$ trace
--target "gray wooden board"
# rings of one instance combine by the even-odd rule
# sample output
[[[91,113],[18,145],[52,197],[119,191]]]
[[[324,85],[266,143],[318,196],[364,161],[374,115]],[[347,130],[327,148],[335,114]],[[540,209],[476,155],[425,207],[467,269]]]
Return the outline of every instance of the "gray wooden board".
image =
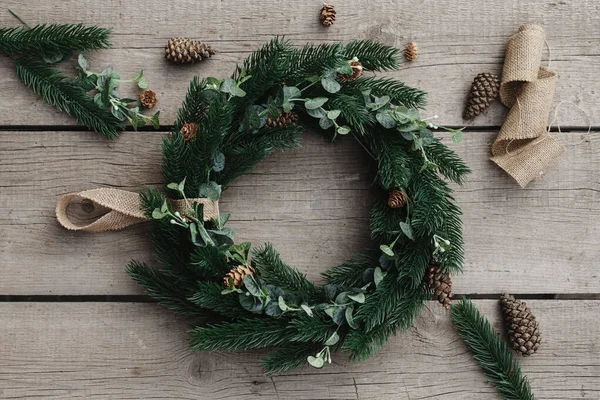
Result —
[[[396,400],[435,399],[499,399],[455,332],[447,312],[437,302],[429,302],[413,328],[406,334],[392,338],[376,357],[360,363],[351,363],[345,354],[333,354],[334,363],[319,371],[309,367],[272,378],[263,376],[258,360],[265,352],[190,354],[186,341],[187,323],[154,304],[122,303],[0,303],[0,359],[0,397],[4,399],[44,398],[49,400],[71,398],[102,399],[281,399],[392,399]],[[532,357],[519,359],[538,399],[600,399],[600,348],[597,341],[600,334],[597,312],[599,301],[536,300],[528,302],[540,322],[543,341],[539,352]],[[498,301],[479,300],[474,303],[500,329]]]
[[[54,208],[59,195],[99,187],[114,187],[131,190],[160,185],[160,143],[163,133],[126,133],[118,142],[108,142],[88,132],[0,132],[0,263],[3,275],[0,285],[0,295],[65,295],[142,294],[141,290],[124,274],[124,266],[130,259],[153,260],[143,226],[120,231],[96,234],[66,231],[56,223]],[[457,200],[464,212],[466,261],[463,275],[454,278],[456,293],[600,293],[600,280],[596,267],[600,254],[600,188],[598,179],[600,140],[597,134],[588,136],[582,144],[569,148],[542,178],[521,189],[502,171],[487,159],[494,132],[470,132],[461,145],[453,146],[474,171],[464,186],[457,189]],[[224,193],[221,209],[232,213],[231,226],[237,229],[239,240],[251,240],[255,246],[271,241],[288,263],[306,273],[310,279],[318,280],[321,273],[369,245],[369,209],[372,202],[368,161],[359,146],[349,139],[333,144],[307,133],[302,149],[273,155]],[[575,142],[581,134],[561,134],[560,138]],[[80,216],[88,216],[75,204]]]
[[[112,63],[125,79],[135,76],[140,68],[144,69],[152,87],[158,94],[163,124],[171,125],[192,75],[226,77],[248,53],[275,35],[284,35],[296,44],[313,43],[369,38],[402,48],[410,40],[417,41],[421,49],[418,61],[403,64],[401,70],[390,75],[429,92],[428,116],[439,114],[441,123],[449,125],[500,126],[507,111],[498,102],[484,115],[471,122],[462,121],[461,114],[470,82],[476,74],[487,71],[497,73],[501,71],[505,43],[522,23],[539,23],[545,27],[551,49],[551,66],[559,75],[555,101],[572,101],[588,111],[593,126],[600,126],[600,82],[597,78],[597,66],[600,62],[597,48],[600,43],[600,14],[595,1],[562,2],[547,0],[526,2],[514,0],[444,2],[403,2],[377,0],[361,3],[337,4],[337,22],[329,30],[319,25],[318,14],[322,2],[238,1],[181,1],[176,3],[154,0],[141,3],[107,0],[100,3],[90,0],[62,2],[4,0],[3,7],[15,9],[28,23],[87,23],[114,28],[114,49],[96,52],[89,57],[92,70],[100,70]],[[11,60],[0,56],[0,125],[73,125],[74,121],[42,102],[18,81]],[[212,59],[199,65],[180,67],[167,64],[163,57],[164,46],[171,36],[186,36],[201,39],[214,46],[220,52]],[[581,111],[566,105],[560,112],[562,126],[587,127],[588,122]],[[0,12],[0,26],[14,26],[20,23],[7,12]],[[135,95],[131,84],[122,84],[122,95]]]

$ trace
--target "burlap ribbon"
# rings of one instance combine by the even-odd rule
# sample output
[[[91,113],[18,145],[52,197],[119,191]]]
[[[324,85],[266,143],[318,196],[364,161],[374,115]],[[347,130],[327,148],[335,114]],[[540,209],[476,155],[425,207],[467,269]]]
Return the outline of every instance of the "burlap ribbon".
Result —
[[[492,147],[492,160],[516,180],[522,188],[540,174],[564,149],[560,142],[548,134],[546,126],[555,91],[556,74],[545,67],[541,66],[541,62],[545,39],[544,29],[537,25],[523,25],[515,35],[511,37],[507,45],[500,91],[501,101],[511,109]]]
[[[67,229],[76,231],[99,232],[122,229],[135,224],[148,221],[141,208],[139,193],[109,188],[101,188],[63,195],[59,198],[56,208],[56,214],[58,222]],[[111,210],[91,223],[84,225],[80,225],[76,224],[70,220],[67,214],[67,208],[70,202],[75,198],[85,199]],[[189,203],[197,202],[203,204],[204,220],[209,220],[213,218],[217,218],[219,213],[217,201],[204,198],[196,198],[192,199],[187,199]],[[186,200],[171,200],[171,204],[175,210],[182,212],[187,208]]]

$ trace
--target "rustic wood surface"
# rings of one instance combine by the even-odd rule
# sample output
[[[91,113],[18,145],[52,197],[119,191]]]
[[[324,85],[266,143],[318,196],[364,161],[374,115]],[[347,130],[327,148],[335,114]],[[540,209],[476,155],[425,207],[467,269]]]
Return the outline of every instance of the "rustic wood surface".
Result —
[[[316,21],[321,2],[243,1],[177,1],[68,0],[60,2],[3,0],[0,27],[19,24],[5,9],[14,8],[28,23],[77,22],[113,27],[114,48],[89,54],[90,68],[100,70],[111,64],[127,78],[143,67],[153,89],[158,92],[163,131],[127,133],[113,143],[78,128],[72,120],[43,103],[16,78],[11,60],[0,56],[0,300],[0,399],[42,398],[145,399],[499,399],[456,335],[444,310],[432,301],[408,334],[392,339],[377,357],[357,365],[338,354],[334,365],[321,371],[305,369],[274,378],[263,377],[256,353],[191,354],[186,347],[186,322],[150,303],[123,272],[129,259],[152,260],[143,225],[115,233],[91,234],[67,232],[55,222],[54,205],[59,195],[99,187],[115,187],[130,190],[161,185],[160,146],[193,75],[225,77],[247,54],[275,35],[284,35],[298,45],[369,37],[402,48],[410,39],[420,43],[420,58],[389,75],[430,92],[427,116],[437,114],[446,126],[468,126],[465,142],[454,147],[474,171],[464,186],[457,189],[457,199],[464,212],[466,261],[463,275],[454,278],[455,292],[477,297],[476,303],[500,330],[497,298],[504,290],[526,297],[540,321],[544,341],[540,353],[521,361],[538,399],[600,399],[600,327],[598,320],[600,277],[597,268],[600,257],[600,134],[600,80],[598,76],[600,33],[600,6],[597,1],[519,0],[398,2],[390,0],[337,3],[338,21],[327,30]],[[332,144],[307,133],[302,150],[272,156],[225,193],[221,208],[233,213],[231,225],[239,230],[238,239],[273,243],[287,261],[317,281],[321,272],[364,248],[368,238],[371,177],[362,150],[350,140]],[[490,146],[507,112],[498,102],[475,121],[465,122],[460,116],[471,79],[480,71],[501,72],[505,41],[524,23],[541,23],[547,31],[552,69],[559,74],[554,106],[564,100],[580,106],[590,117],[568,104],[558,111],[564,132],[555,136],[573,144],[545,174],[522,190],[489,160]],[[220,51],[213,59],[195,66],[177,67],[166,64],[161,53],[169,37],[181,35],[202,39]],[[75,203],[70,210],[73,219],[90,220],[102,210],[84,211]],[[134,96],[136,89],[123,83],[121,93]]]

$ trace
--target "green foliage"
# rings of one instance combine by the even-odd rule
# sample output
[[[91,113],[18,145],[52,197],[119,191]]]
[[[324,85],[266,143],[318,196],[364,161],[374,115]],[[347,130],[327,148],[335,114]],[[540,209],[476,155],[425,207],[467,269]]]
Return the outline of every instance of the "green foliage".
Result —
[[[301,273],[297,270],[290,267],[281,261],[280,257],[271,244],[267,244],[261,248],[252,250],[253,263],[263,279],[268,283],[276,285],[294,292],[300,292],[313,297],[320,294],[320,290]]]
[[[375,41],[365,40],[356,40],[348,43],[343,50],[345,54],[348,58],[357,57],[365,70],[374,71],[386,71],[398,69],[399,65],[398,61],[400,57],[400,50],[394,47],[385,45]]]
[[[299,317],[291,321],[290,325],[298,331],[291,340],[297,342],[311,342],[324,343],[333,334],[337,327],[330,319],[324,319],[317,315],[312,317],[302,313]]]
[[[226,351],[258,349],[262,348],[278,346],[291,340],[295,334],[294,330],[287,326],[286,320],[282,320],[261,318],[250,318],[232,322],[228,322],[200,327],[193,328],[190,332],[190,345],[194,351],[207,351],[222,350]]]
[[[216,312],[227,318],[236,319],[246,318],[248,315],[247,311],[239,307],[239,302],[236,296],[225,296],[221,294],[223,287],[222,285],[214,282],[198,282],[197,287],[195,292],[188,300],[201,308],[208,309]]]
[[[38,55],[44,57],[51,57],[57,55],[64,55],[72,51],[84,51],[111,47],[110,36],[111,30],[94,26],[90,26],[67,24],[51,24],[49,25],[37,25],[30,29],[21,27],[9,28],[4,28],[0,29],[0,52],[9,55],[21,54],[24,55]]]
[[[22,81],[44,100],[70,116],[76,118],[77,122],[111,139],[115,139],[123,128],[122,123],[107,110],[97,105],[81,86],[69,81],[61,71],[46,64],[29,57],[25,57],[15,60],[17,74]]]
[[[322,274],[326,279],[328,284],[339,285],[346,287],[358,287],[362,286],[366,283],[364,279],[365,272],[370,268],[374,269],[378,264],[379,254],[372,251],[367,254],[359,254],[339,265],[331,268]]]
[[[451,311],[452,319],[459,335],[465,343],[489,380],[506,400],[533,400],[534,398],[527,378],[523,375],[519,366],[511,351],[507,348],[506,344],[499,334],[495,332],[489,322],[469,300],[463,299],[457,304],[452,306]]]
[[[438,171],[448,179],[458,184],[463,184],[465,178],[471,171],[469,167],[460,159],[456,153],[436,139],[435,141],[425,148],[427,155],[431,161],[437,165]]]
[[[185,100],[178,112],[174,130],[178,132],[185,123],[194,123],[198,124],[202,122],[206,115],[210,102],[211,96],[206,90],[206,81],[194,76],[188,89]]]
[[[277,375],[302,366],[307,364],[307,357],[319,351],[323,347],[321,344],[309,343],[286,343],[273,352],[269,354],[261,361],[266,375]]]
[[[395,104],[402,105],[410,108],[414,107],[423,108],[426,104],[426,93],[418,89],[407,86],[403,83],[390,78],[382,78],[370,76],[365,76],[352,81],[347,82],[342,89],[342,93],[352,93],[361,92],[367,90],[371,90],[371,94],[381,97],[386,95],[390,97],[390,101]]]

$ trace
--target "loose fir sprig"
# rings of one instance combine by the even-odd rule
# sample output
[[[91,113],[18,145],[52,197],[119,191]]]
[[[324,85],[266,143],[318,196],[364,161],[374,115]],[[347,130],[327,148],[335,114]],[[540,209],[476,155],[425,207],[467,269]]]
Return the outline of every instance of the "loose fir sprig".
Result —
[[[202,209],[192,204],[180,216],[170,211],[163,195],[153,189],[142,194],[143,210],[155,220],[150,235],[161,269],[134,262],[127,270],[155,299],[176,312],[199,315],[219,314],[191,330],[191,346],[198,351],[247,349],[279,347],[263,361],[268,374],[279,373],[306,363],[319,368],[331,361],[332,351],[347,351],[353,359],[362,360],[375,354],[390,336],[410,328],[430,293],[423,281],[426,268],[434,259],[445,272],[459,273],[463,262],[461,213],[444,178],[461,184],[469,170],[456,154],[433,135],[434,124],[421,118],[417,108],[425,104],[425,93],[394,80],[353,74],[359,62],[363,71],[377,71],[397,69],[399,50],[375,42],[361,41],[295,48],[285,41],[274,39],[247,58],[229,79],[194,79],[178,116],[173,134],[163,142],[163,172],[170,197],[181,199],[201,197],[216,199],[237,179],[274,151],[295,148],[306,127],[318,131],[333,141],[352,136],[373,159],[378,189],[371,219],[372,244],[365,252],[324,273],[326,285],[316,285],[295,269],[287,265],[271,245],[251,249],[250,244],[233,244],[233,231],[226,226],[228,215],[203,223]],[[386,195],[398,187],[406,194],[406,207],[389,208]],[[302,122],[273,126],[266,122],[295,112]],[[228,281],[231,270],[244,272],[243,280]]]
[[[465,343],[489,380],[506,400],[530,400],[534,399],[528,380],[522,373],[518,363],[504,341],[498,333],[494,331],[489,322],[469,300],[464,299],[451,307],[452,319],[459,335]]]

